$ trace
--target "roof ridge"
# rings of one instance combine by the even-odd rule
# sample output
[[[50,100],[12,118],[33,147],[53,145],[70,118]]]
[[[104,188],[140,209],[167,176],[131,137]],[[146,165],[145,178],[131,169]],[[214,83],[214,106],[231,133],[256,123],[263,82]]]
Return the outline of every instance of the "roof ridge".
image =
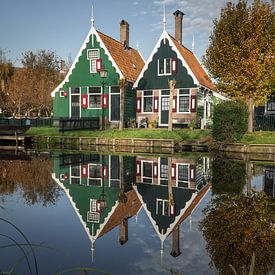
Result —
[[[174,37],[170,34],[168,33],[169,36],[174,40],[175,40],[176,43],[178,43],[178,45],[184,48],[194,55],[195,56],[194,52],[193,52],[185,46],[184,45],[179,43],[175,38],[176,37]]]
[[[120,44],[121,45],[123,44],[118,40],[100,31],[96,30],[97,32],[107,37]],[[138,50],[129,46],[127,46],[128,51],[129,50],[133,50],[138,51]]]

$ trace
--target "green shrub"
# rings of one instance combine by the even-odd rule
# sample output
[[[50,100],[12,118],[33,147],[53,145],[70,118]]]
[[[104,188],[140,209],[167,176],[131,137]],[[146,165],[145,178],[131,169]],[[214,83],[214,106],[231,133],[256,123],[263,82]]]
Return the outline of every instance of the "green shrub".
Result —
[[[238,101],[225,101],[215,106],[213,117],[213,122],[212,135],[215,140],[228,142],[232,142],[240,140],[246,131],[248,122],[248,114],[246,105],[242,102]]]

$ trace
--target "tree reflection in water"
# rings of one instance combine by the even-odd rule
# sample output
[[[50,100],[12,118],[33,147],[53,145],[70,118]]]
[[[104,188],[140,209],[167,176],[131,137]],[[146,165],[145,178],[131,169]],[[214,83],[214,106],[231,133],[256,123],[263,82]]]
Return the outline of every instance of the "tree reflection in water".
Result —
[[[208,207],[204,211],[206,215],[201,224],[203,235],[207,243],[207,249],[210,255],[213,264],[221,274],[234,274],[233,269],[238,274],[248,274],[253,253],[255,252],[255,259],[254,274],[264,274],[274,269],[274,232],[272,232],[271,214],[269,210],[270,200],[264,193],[255,193],[250,196],[240,195],[231,196],[227,194],[220,195],[213,199]]]
[[[45,205],[55,204],[57,200],[61,194],[61,190],[59,186],[54,182],[51,176],[53,169],[53,163],[51,159],[32,158],[32,159],[28,161],[24,160],[8,161],[0,161],[0,194],[3,200],[3,195],[13,194],[16,190],[22,190],[23,196],[28,204],[42,203],[45,207]]]

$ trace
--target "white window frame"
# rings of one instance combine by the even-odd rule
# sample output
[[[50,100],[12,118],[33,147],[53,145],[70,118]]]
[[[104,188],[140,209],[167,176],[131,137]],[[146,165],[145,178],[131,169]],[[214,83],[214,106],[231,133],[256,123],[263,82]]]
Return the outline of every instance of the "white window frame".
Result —
[[[168,215],[164,215],[165,208],[165,204],[166,202],[169,209],[169,204],[168,200],[162,199],[157,198],[156,201],[156,215],[159,215],[166,216]],[[164,202],[163,203],[162,208],[160,213],[158,207],[158,202],[160,201]]]
[[[75,179],[79,179],[79,185],[81,185],[81,167],[79,164],[78,168],[79,166],[80,175],[78,176],[72,176],[72,165],[70,165],[70,177],[69,184],[72,184],[72,181],[70,180]],[[73,166],[76,167],[78,166]]]
[[[102,86],[89,86],[87,87],[88,103],[88,109],[96,110],[97,109],[99,110],[103,108],[102,104],[103,105],[102,91],[102,89],[103,91]],[[90,107],[90,95],[100,95],[101,97],[101,107]],[[89,88],[100,88],[100,93],[91,93],[89,92]]]
[[[158,76],[172,75],[172,58],[165,58],[161,59],[158,59],[158,68],[156,69],[158,69],[157,73],[158,71]],[[162,75],[159,71],[160,66],[159,68],[159,66],[160,60],[164,60],[164,72]],[[166,70],[166,60],[170,60],[170,73],[167,73]]]
[[[153,184],[153,171],[154,173],[153,169],[154,169],[153,165],[153,161],[143,160],[141,162],[141,182],[149,184]],[[144,173],[143,168],[143,163],[151,163],[152,167],[152,173],[151,177],[152,181],[151,183],[145,182],[143,180],[144,178],[149,179],[151,178],[149,177],[143,176],[143,171]]]
[[[169,185],[169,165],[167,163],[168,169],[168,177],[166,178],[161,178],[161,166],[160,159],[161,159],[159,156],[158,161],[158,185],[164,186],[168,186],[168,185],[164,185],[159,182],[162,180],[167,180],[168,182]],[[171,168],[172,170],[172,167]]]
[[[102,164],[101,164],[92,163],[88,164],[88,170],[87,185],[90,186],[92,185],[89,185],[89,180],[91,179],[98,180],[100,179],[100,187],[102,187],[102,176],[99,178],[96,178],[90,177],[90,166],[100,166],[101,171],[102,169]]]
[[[190,114],[191,112],[191,88],[179,88],[177,91],[177,113],[182,114]],[[189,110],[188,112],[178,111],[180,110],[179,106],[180,108],[180,100],[179,102],[180,97],[187,97],[187,93],[186,95],[180,95],[180,90],[186,90],[189,89]]]
[[[153,114],[154,112],[154,91],[152,90],[143,90],[142,93],[142,107],[141,105],[142,109],[142,114]],[[152,111],[150,112],[144,112],[144,100],[145,102],[144,98],[146,97],[152,97]],[[146,91],[152,91],[152,95],[149,96],[145,96],[144,93]]]
[[[189,189],[190,187],[190,164],[188,163],[176,163],[176,187]],[[188,180],[186,181],[179,180],[178,175],[179,173],[179,166],[187,166],[188,168]],[[179,187],[178,184],[179,181],[182,182],[187,183],[188,185],[188,187]]]
[[[63,90],[58,91],[60,92],[60,97],[65,97],[64,94],[65,91]]]
[[[96,66],[96,60],[99,59],[100,59],[100,50],[98,49],[88,49],[87,52],[87,60],[91,61],[90,62],[90,73],[97,73]],[[89,53],[93,51],[96,51],[97,53],[97,57],[95,57],[89,58]],[[93,66],[94,69],[92,71],[92,64]]]

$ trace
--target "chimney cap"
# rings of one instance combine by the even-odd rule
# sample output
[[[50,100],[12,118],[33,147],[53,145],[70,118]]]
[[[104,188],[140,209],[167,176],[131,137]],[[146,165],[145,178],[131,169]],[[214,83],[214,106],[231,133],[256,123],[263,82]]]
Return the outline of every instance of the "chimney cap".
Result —
[[[181,16],[185,15],[182,11],[178,10],[177,10],[172,14],[176,16],[181,15]]]
[[[129,24],[126,20],[122,19],[120,23],[120,25],[129,25]]]

